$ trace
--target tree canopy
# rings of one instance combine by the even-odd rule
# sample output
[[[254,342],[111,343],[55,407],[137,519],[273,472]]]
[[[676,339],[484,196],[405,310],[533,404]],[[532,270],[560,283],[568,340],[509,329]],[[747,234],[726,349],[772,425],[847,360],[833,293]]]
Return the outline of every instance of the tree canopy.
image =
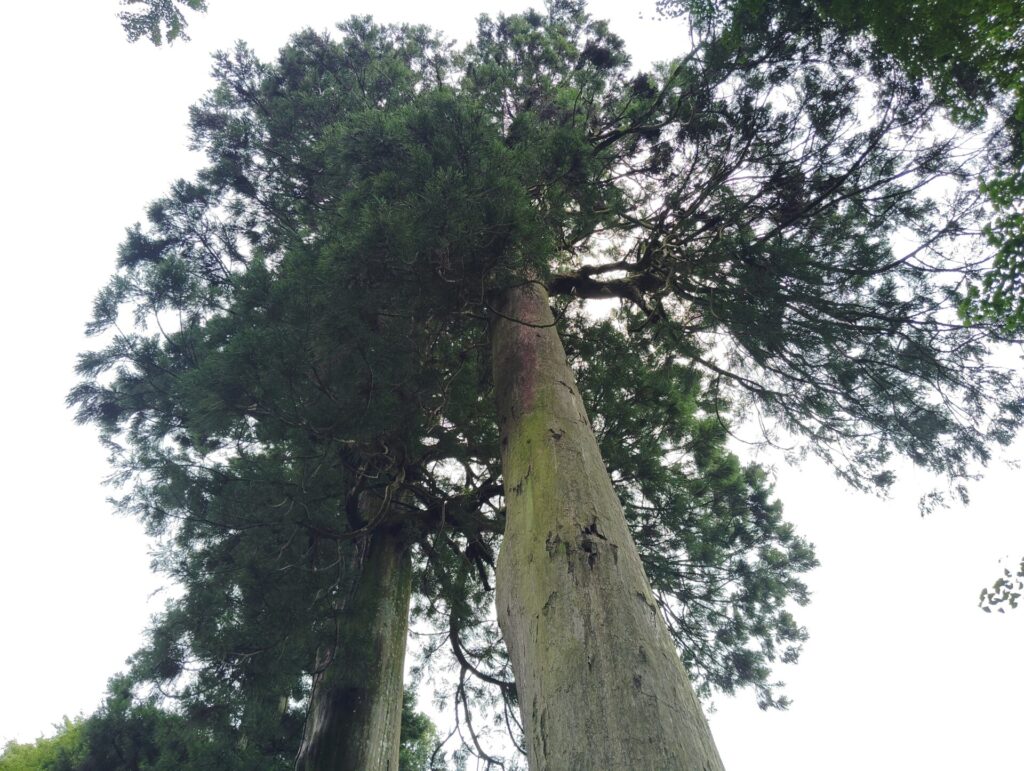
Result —
[[[997,0],[966,3],[950,0],[925,3],[828,0],[795,0],[767,3],[762,0],[658,0],[658,9],[670,16],[685,15],[706,34],[737,38],[772,25],[782,34],[804,38],[832,40],[831,45],[861,52],[872,60],[874,71],[896,67],[913,83],[926,88],[937,109],[958,125],[973,130],[975,142],[984,142],[985,149],[976,173],[978,189],[989,210],[978,222],[990,247],[983,272],[959,287],[959,314],[969,323],[996,322],[1011,339],[1024,329],[1024,167],[1024,5]],[[986,610],[1005,601],[1010,592],[1009,571],[981,594],[981,606]]]
[[[985,212],[969,182],[984,165],[952,132],[933,132],[934,104],[920,84],[828,34],[800,36],[770,23],[698,38],[687,52],[649,72],[634,72],[622,41],[577,2],[557,0],[541,11],[481,19],[476,40],[460,51],[424,28],[381,26],[359,18],[340,25],[338,38],[303,31],[269,64],[243,46],[215,58],[216,88],[192,110],[193,141],[210,159],[194,180],[180,181],[126,237],[115,276],[97,300],[91,330],[107,344],[80,359],[81,384],[70,394],[82,420],[99,425],[126,493],[119,503],[164,540],[157,564],[183,586],[134,662],[133,679],[171,685],[189,709],[255,727],[284,696],[287,714],[302,709],[317,648],[329,635],[343,545],[386,523],[355,504],[368,491],[390,503],[389,521],[416,547],[415,586],[420,617],[432,624],[459,672],[456,700],[466,724],[488,687],[505,699],[504,720],[516,734],[515,694],[505,654],[487,613],[504,512],[487,331],[502,290],[538,281],[554,296],[559,329],[660,606],[700,691],[753,686],[763,706],[784,704],[771,679],[771,662],[795,660],[804,634],[786,604],[807,601],[800,575],[815,564],[811,549],[783,520],[763,469],[742,465],[726,446],[742,415],[795,437],[858,489],[887,489],[897,454],[946,477],[957,495],[995,443],[1009,443],[1024,414],[1019,380],[985,359],[1000,326],[983,319],[967,328],[955,316],[965,282],[979,281],[984,260],[973,234]],[[611,316],[596,317],[588,301],[614,299]]]
[[[670,16],[685,14],[706,33],[741,36],[750,30],[772,24],[781,32],[807,38],[826,37],[872,58],[876,72],[885,67],[898,67],[909,80],[927,86],[932,97],[955,123],[979,130],[988,120],[988,159],[979,172],[980,188],[993,212],[984,232],[994,250],[984,276],[968,288],[960,308],[967,320],[1001,320],[1010,334],[1019,332],[1024,321],[1024,294],[1020,277],[1024,262],[1024,225],[1020,203],[1024,194],[1024,13],[1020,3],[996,0],[966,3],[955,0],[938,0],[927,3],[903,1],[792,0],[768,3],[761,0],[658,0],[658,9]]]

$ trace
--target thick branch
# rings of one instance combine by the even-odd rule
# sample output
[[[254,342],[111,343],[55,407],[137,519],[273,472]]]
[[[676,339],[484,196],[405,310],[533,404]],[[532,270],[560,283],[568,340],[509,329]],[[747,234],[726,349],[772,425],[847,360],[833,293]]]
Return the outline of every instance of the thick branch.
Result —
[[[556,274],[548,281],[547,288],[550,295],[574,296],[583,299],[593,299],[616,298],[628,300],[641,308],[646,308],[647,304],[644,298],[644,293],[654,292],[664,288],[664,281],[648,273],[637,273],[623,278],[599,280],[594,279],[588,274],[592,272],[584,268],[570,274]]]

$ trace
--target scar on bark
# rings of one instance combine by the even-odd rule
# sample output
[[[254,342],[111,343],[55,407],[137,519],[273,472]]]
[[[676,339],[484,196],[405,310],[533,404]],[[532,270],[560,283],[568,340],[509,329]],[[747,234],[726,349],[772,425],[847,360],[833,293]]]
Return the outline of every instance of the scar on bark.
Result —
[[[636,594],[637,598],[647,607],[647,609],[653,613],[657,613],[657,605],[653,601],[649,601],[647,597],[643,593],[638,591]]]
[[[520,496],[522,493],[524,488],[524,484],[529,478],[532,471],[532,465],[529,465],[526,473],[521,480],[517,483],[513,489],[513,491],[516,496]]]
[[[618,545],[609,543],[606,536],[600,532],[596,518],[590,524],[580,528],[580,535],[577,541],[577,548],[586,553],[588,564],[592,569],[595,565],[601,549],[599,540],[609,545],[614,564],[618,564]]]
[[[547,757],[546,734],[547,736],[546,727],[546,720],[547,710],[543,708],[540,712],[540,718],[539,722],[540,726],[541,752],[542,756],[546,758]],[[536,699],[534,705],[534,713],[536,716]]]
[[[551,592],[544,605],[542,611],[545,615],[551,611],[551,607],[558,596],[558,592],[556,591]]]
[[[562,542],[560,536],[554,532],[549,532],[545,542],[546,549],[549,555],[552,556],[558,551],[559,546]]]
[[[568,573],[572,575],[574,566],[572,553],[573,547],[568,541],[564,541],[556,532],[550,531],[545,541],[545,548],[550,558],[554,559],[558,552],[563,552],[566,558],[566,565]],[[554,592],[549,598],[548,603],[555,596]]]

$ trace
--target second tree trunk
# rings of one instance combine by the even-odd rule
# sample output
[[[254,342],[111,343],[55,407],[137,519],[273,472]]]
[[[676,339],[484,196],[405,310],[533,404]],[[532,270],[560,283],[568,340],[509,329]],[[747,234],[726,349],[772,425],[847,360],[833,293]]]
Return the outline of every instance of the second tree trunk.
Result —
[[[304,734],[296,764],[297,771],[398,771],[405,651],[411,588],[411,559],[409,549],[396,536],[379,529],[361,542],[350,543],[346,571],[352,571],[344,595],[339,599],[337,643],[322,652],[319,672],[315,674]]]

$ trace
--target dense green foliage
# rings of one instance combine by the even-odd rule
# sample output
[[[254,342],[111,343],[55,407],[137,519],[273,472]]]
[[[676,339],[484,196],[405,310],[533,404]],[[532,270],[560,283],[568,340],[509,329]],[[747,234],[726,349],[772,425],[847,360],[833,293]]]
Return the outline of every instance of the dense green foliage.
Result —
[[[277,731],[266,730],[259,736],[243,734],[230,724],[219,724],[205,715],[174,713],[159,707],[155,695],[141,700],[132,696],[132,684],[120,676],[110,682],[108,697],[94,715],[63,721],[53,737],[42,737],[32,744],[8,743],[0,757],[0,771],[180,771],[184,769],[216,769],[220,771],[284,771],[293,767],[293,759],[298,743],[298,726],[294,724]],[[436,728],[426,715],[416,711],[414,695],[407,691],[403,702],[400,771],[431,771],[430,762],[437,743]]]
[[[31,744],[21,744],[11,741],[6,744],[0,757],[0,771],[39,771],[46,769],[75,768],[85,755],[83,718],[70,720],[65,716],[62,723],[56,726],[56,731],[53,737],[41,737]]]
[[[932,0],[926,3],[911,0],[705,0],[657,0],[658,9],[669,15],[688,13],[698,26],[732,34],[768,22],[792,34],[810,38],[833,34],[849,46],[860,45],[882,65],[896,63],[912,80],[927,81],[940,102],[951,109],[956,119],[979,123],[1000,96],[1024,97],[1024,33],[1022,27],[1024,12],[1014,0],[977,0],[967,3],[956,0]]]
[[[161,708],[155,696],[139,699],[133,697],[131,683],[123,677],[111,679],[107,700],[94,714],[65,724],[54,737],[39,740],[35,745],[11,745],[0,760],[0,768],[9,769],[4,764],[9,757],[24,760],[25,765],[14,765],[9,768],[37,771],[170,771],[180,769],[222,769],[226,771],[281,770],[291,768],[297,738],[293,724],[288,731],[267,732],[254,743],[232,725],[192,714],[172,712]]]
[[[986,235],[996,251],[989,267],[979,284],[970,287],[962,307],[963,314],[970,320],[990,319],[1002,322],[1008,335],[1019,335],[1024,329],[1024,202],[1024,127],[1017,142],[1020,148],[1016,151],[1017,169],[998,173],[983,183],[981,188],[988,196],[996,215],[985,228]]]
[[[934,183],[960,186],[977,172],[954,138],[931,134],[932,105],[921,87],[831,37],[801,37],[769,24],[699,38],[690,53],[651,72],[633,73],[621,40],[574,2],[558,0],[547,11],[481,19],[476,41],[458,52],[421,27],[382,27],[360,18],[341,25],[338,40],[303,31],[269,64],[242,47],[216,59],[217,88],[192,111],[193,141],[208,154],[209,166],[150,208],[148,225],[130,230],[114,278],[97,300],[91,331],[107,344],[80,359],[82,382],[70,396],[82,420],[99,425],[126,493],[119,503],[163,540],[158,565],[183,586],[133,663],[132,681],[162,683],[188,714],[207,715],[261,737],[283,695],[288,719],[304,702],[318,647],[330,640],[340,571],[352,542],[382,526],[398,529],[416,551],[417,613],[437,630],[426,655],[447,651],[456,673],[454,699],[466,742],[484,756],[473,711],[493,694],[510,733],[516,734],[515,691],[504,650],[488,617],[493,559],[503,527],[499,454],[492,407],[487,319],[497,292],[524,280],[542,280],[556,298],[560,330],[653,586],[699,690],[753,687],[762,706],[784,704],[769,678],[772,661],[795,659],[804,636],[786,604],[807,601],[800,575],[816,563],[810,549],[782,519],[763,469],[743,466],[725,447],[737,414],[755,415],[820,455],[858,488],[886,489],[896,453],[946,477],[958,493],[994,443],[1008,443],[1024,415],[1020,385],[1013,374],[985,366],[993,326],[956,324],[957,286],[979,274],[956,254],[977,224],[978,201],[964,186],[946,200],[928,197]],[[354,501],[368,491],[392,503],[377,517],[362,517]],[[618,301],[611,319],[583,312],[594,297]],[[896,234],[910,234],[921,246],[896,253]]]
[[[933,0],[927,3],[905,0],[657,0],[659,9],[670,16],[685,14],[708,34],[740,37],[769,25],[795,38],[830,40],[830,45],[860,52],[871,59],[876,72],[896,66],[912,82],[927,86],[937,106],[959,125],[979,129],[989,119],[987,164],[979,169],[982,192],[986,195],[993,214],[984,231],[994,250],[983,278],[972,284],[962,300],[961,312],[969,321],[1000,320],[1011,335],[1024,329],[1024,212],[1021,207],[1024,199],[1024,6],[1014,0]]]
[[[415,710],[415,698],[411,692],[405,691],[403,703],[399,771],[434,771],[431,762],[435,754],[435,749],[439,741],[436,728],[433,723],[426,715]]]
[[[985,269],[962,286],[958,311],[969,324],[995,323],[1010,338],[1024,332],[1024,5],[1013,0],[934,0],[925,4],[911,0],[790,0],[767,2],[763,0],[658,0],[658,8],[668,15],[689,14],[690,20],[707,34],[741,38],[769,26],[794,39],[826,41],[831,50],[858,52],[871,59],[876,72],[896,67],[914,86],[929,88],[936,112],[941,110],[958,125],[975,130],[974,140],[985,142],[984,161],[977,166],[978,187],[990,210],[982,228],[991,250],[981,261]],[[993,588],[982,590],[981,606],[987,610],[1007,600],[1011,585],[1008,575],[998,578]]]

